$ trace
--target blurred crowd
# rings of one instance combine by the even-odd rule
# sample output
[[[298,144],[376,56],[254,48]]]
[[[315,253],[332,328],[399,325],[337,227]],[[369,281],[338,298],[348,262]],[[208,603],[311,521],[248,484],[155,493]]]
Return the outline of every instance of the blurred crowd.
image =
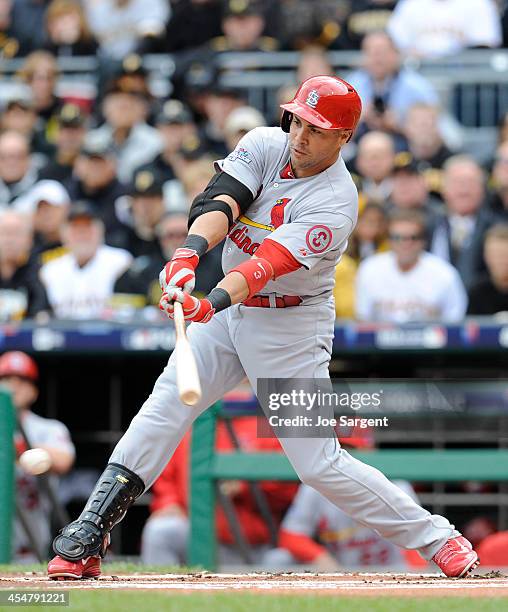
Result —
[[[357,184],[360,200],[360,217],[346,253],[337,268],[335,295],[337,318],[399,322],[437,320],[455,322],[467,315],[491,315],[508,311],[508,112],[500,118],[497,143],[486,161],[465,153],[458,123],[444,106],[434,86],[407,62],[407,58],[445,57],[467,48],[508,47],[508,11],[505,2],[490,0],[289,0],[266,2],[257,0],[0,0],[0,58],[19,60],[19,69],[0,96],[0,321],[26,319],[160,318],[158,272],[186,237],[189,205],[214,174],[214,161],[230,154],[245,133],[259,126],[279,124],[278,103],[292,99],[299,81],[317,74],[335,74],[327,50],[360,50],[361,61],[356,70],[337,74],[357,87],[364,105],[361,127],[343,154]],[[267,111],[248,106],[247,91],[224,84],[220,55],[227,51],[272,53],[282,49],[299,51],[299,64],[292,83],[281,85],[275,106]],[[97,91],[92,97],[80,94],[80,88],[61,90],[60,58],[92,55],[98,60]],[[157,92],[144,61],[146,54],[172,53],[176,64],[168,95]],[[222,278],[220,245],[203,257],[197,272],[196,293],[205,294]],[[256,70],[250,59],[244,69]]]

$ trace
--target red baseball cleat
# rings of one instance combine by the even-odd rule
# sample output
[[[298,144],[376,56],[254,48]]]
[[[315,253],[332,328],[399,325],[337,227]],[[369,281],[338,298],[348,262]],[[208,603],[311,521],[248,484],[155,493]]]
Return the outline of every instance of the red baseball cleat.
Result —
[[[58,580],[77,580],[83,578],[98,578],[101,573],[101,561],[100,557],[90,557],[74,562],[68,561],[57,555],[48,564],[48,578]]]
[[[471,544],[467,539],[462,536],[449,539],[435,555],[432,559],[447,577],[465,577],[478,566],[480,562],[477,554],[473,549]]]

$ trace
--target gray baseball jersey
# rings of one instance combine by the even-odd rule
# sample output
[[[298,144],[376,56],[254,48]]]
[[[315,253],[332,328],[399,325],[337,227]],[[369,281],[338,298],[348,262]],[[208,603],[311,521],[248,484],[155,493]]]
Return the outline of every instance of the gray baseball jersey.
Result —
[[[279,128],[260,127],[253,130],[243,137],[234,151],[224,160],[218,161],[218,166],[248,187],[256,199],[246,213],[239,218],[229,234],[223,249],[223,268],[225,273],[252,256],[265,238],[269,238],[285,247],[302,264],[302,268],[268,283],[262,294],[297,295],[303,298],[305,304],[317,303],[330,297],[334,284],[335,266],[347,246],[347,240],[357,221],[357,190],[341,157],[330,168],[315,176],[299,179],[294,178],[289,163],[290,154],[287,135]]]
[[[265,308],[236,304],[218,313],[207,324],[193,323],[188,327],[188,336],[196,361],[202,388],[202,400],[191,409],[180,401],[176,381],[175,353],[170,359],[149,397],[114,450],[109,461],[122,464],[140,476],[147,488],[151,486],[169,460],[183,435],[200,413],[247,377],[255,390],[259,379],[271,378],[298,379],[327,378],[333,340],[335,316],[332,293],[335,266],[346,246],[357,217],[357,193],[341,157],[328,169],[312,177],[294,179],[289,162],[288,135],[278,128],[257,128],[245,136],[232,154],[218,165],[249,188],[256,199],[231,230],[224,247],[223,264],[225,272],[254,254],[260,243],[269,237],[287,248],[303,267],[268,284],[260,293],[272,297],[275,293],[304,297],[303,305],[276,309],[277,300],[268,300],[273,307]],[[281,444],[299,477],[358,522],[399,546],[417,550],[429,560],[450,537],[458,535],[453,526],[443,517],[429,513],[374,468],[355,459],[340,446],[336,438],[281,438]]]

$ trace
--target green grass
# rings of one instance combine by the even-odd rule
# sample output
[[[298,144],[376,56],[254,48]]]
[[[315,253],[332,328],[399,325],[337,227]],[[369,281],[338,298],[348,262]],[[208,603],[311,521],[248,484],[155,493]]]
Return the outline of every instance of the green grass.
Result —
[[[508,609],[508,598],[500,598],[482,599],[459,597],[413,599],[388,597],[379,598],[306,595],[282,595],[238,593],[187,594],[135,592],[115,592],[103,590],[99,592],[70,591],[70,606],[62,609],[74,612],[103,612],[128,612],[132,611],[171,612],[242,612],[322,612],[334,611],[355,612],[444,612],[477,612],[499,612]],[[40,611],[56,608],[38,607]]]
[[[127,561],[115,562],[110,562],[104,561],[102,565],[103,573],[107,575],[114,574],[134,574],[138,573],[147,574],[163,574],[172,573],[183,574],[201,571],[201,568],[194,567],[194,568],[187,567],[160,565],[143,565]],[[0,564],[0,575],[5,575],[34,572],[37,573],[45,573],[47,569],[47,563],[41,564],[12,564],[4,565]]]

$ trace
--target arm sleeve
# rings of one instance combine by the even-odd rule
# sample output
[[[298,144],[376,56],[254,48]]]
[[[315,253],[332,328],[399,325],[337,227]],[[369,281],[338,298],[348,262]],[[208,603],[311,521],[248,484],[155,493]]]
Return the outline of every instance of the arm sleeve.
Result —
[[[307,536],[291,532],[281,528],[279,535],[278,546],[287,550],[299,561],[303,563],[311,563],[327,550],[327,549]]]
[[[354,225],[352,219],[339,213],[315,210],[311,210],[298,216],[289,223],[282,225],[271,234],[269,239],[284,247],[290,252],[294,259],[307,269],[311,269],[326,255],[331,251],[339,249],[344,250],[347,244],[347,240],[353,229]]]
[[[252,193],[255,199],[263,183],[264,155],[264,151],[262,135],[258,127],[245,135],[239,142],[237,146],[231,154],[223,160],[216,162],[216,166],[245,185]]]
[[[454,268],[452,271],[452,277],[448,289],[443,296],[443,300],[442,319],[446,322],[458,322],[464,319],[467,309],[467,295],[465,289],[458,273]]]

